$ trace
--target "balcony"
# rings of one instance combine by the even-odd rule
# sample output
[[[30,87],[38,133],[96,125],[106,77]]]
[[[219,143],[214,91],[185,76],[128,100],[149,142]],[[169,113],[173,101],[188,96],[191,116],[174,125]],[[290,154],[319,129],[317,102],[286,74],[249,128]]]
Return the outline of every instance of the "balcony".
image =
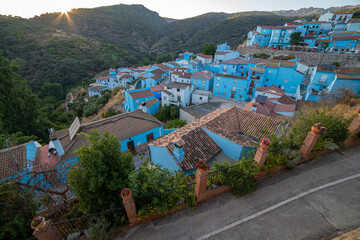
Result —
[[[178,101],[169,101],[169,103],[172,105],[179,106],[182,104]]]
[[[259,80],[260,78],[260,76],[253,76],[249,77],[252,79],[256,79]]]

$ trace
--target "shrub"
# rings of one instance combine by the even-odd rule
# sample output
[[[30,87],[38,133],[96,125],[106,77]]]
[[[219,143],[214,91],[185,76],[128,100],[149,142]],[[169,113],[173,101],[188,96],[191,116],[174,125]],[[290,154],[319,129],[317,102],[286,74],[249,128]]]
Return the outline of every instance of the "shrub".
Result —
[[[266,169],[270,169],[276,167],[274,166],[278,166],[286,164],[286,160],[285,155],[280,152],[269,152],[269,153],[265,161],[263,168],[264,170]]]
[[[309,109],[305,112],[301,112],[299,116],[295,120],[290,131],[289,135],[289,139],[292,139],[295,143],[299,144],[303,142],[307,134],[315,123],[320,123],[327,128],[327,129],[321,137],[317,143],[314,148],[315,150],[324,149],[328,144],[324,143],[331,143],[335,144],[339,146],[343,145],[343,143],[349,136],[347,128],[349,125],[352,119],[344,119],[342,115],[336,112],[328,112],[324,107],[319,109]],[[330,134],[326,134],[327,131]]]
[[[164,128],[166,129],[179,128],[180,128],[186,125],[187,123],[187,121],[186,120],[174,119],[176,120],[171,120],[167,121]]]
[[[168,211],[182,204],[190,206],[195,206],[194,186],[186,186],[190,181],[190,177],[180,172],[175,173],[170,171],[152,163],[148,166],[148,161],[144,161],[138,170],[131,173],[129,177],[129,187],[132,191],[138,208],[138,214],[140,218],[145,218],[150,215]],[[141,196],[150,195],[149,197],[144,197],[138,198]],[[167,191],[168,189],[172,189],[175,188],[177,189]]]
[[[218,170],[228,168],[224,170],[213,173],[210,174],[208,179],[210,184],[219,185],[230,185],[232,189],[231,188],[232,193],[237,194],[245,195],[251,193],[256,187],[256,179],[254,178],[257,173],[258,169],[256,162],[244,163],[244,159],[235,164],[225,162],[221,163],[214,163],[212,170]]]
[[[114,97],[122,88],[123,87],[117,86],[113,89],[112,93],[112,97]]]

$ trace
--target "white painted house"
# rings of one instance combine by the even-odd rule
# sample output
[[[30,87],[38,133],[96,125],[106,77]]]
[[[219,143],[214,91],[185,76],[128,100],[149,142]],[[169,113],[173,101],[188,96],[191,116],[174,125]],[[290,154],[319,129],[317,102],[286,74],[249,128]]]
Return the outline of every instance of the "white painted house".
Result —
[[[208,102],[210,97],[211,97],[211,93],[210,91],[196,90],[192,93],[192,103],[195,104],[199,104]]]
[[[163,90],[161,94],[162,98],[162,106],[167,105],[183,106],[186,107],[190,105],[191,99],[191,95],[194,90],[194,86],[192,84],[186,83],[176,82],[172,82],[165,85],[165,87],[164,92]]]

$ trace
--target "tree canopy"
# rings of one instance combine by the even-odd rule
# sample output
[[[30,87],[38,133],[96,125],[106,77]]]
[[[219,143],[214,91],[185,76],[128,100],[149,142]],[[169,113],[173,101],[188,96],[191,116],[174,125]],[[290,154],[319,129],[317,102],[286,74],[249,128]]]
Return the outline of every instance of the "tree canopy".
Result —
[[[293,45],[299,45],[303,40],[301,36],[301,32],[295,32],[290,35],[290,38],[289,42]]]
[[[203,48],[202,53],[206,55],[214,55],[216,51],[216,46],[212,43],[206,43]]]
[[[93,130],[89,135],[82,133],[88,139],[89,146],[84,145],[76,151],[79,157],[79,161],[77,165],[72,167],[68,174],[68,178],[69,184],[79,201],[80,207],[85,213],[92,213],[115,208],[120,207],[122,203],[121,198],[121,190],[128,185],[129,173],[135,169],[134,163],[131,154],[126,154],[121,151],[121,143],[115,136],[106,131],[101,138],[97,131]]]

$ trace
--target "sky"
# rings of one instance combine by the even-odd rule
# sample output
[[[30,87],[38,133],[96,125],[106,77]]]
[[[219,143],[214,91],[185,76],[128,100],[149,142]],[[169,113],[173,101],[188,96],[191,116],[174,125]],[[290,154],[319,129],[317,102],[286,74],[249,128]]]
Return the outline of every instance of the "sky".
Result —
[[[0,14],[7,15],[18,16],[28,18],[48,12],[66,12],[74,8],[90,8],[120,4],[141,4],[153,11],[158,12],[160,16],[178,19],[182,19],[195,16],[209,12],[222,12],[231,13],[245,11],[261,11],[284,10],[292,9],[295,10],[304,7],[319,7],[326,8],[335,6],[352,5],[360,4],[360,0],[273,0],[1,0],[0,9]]]

